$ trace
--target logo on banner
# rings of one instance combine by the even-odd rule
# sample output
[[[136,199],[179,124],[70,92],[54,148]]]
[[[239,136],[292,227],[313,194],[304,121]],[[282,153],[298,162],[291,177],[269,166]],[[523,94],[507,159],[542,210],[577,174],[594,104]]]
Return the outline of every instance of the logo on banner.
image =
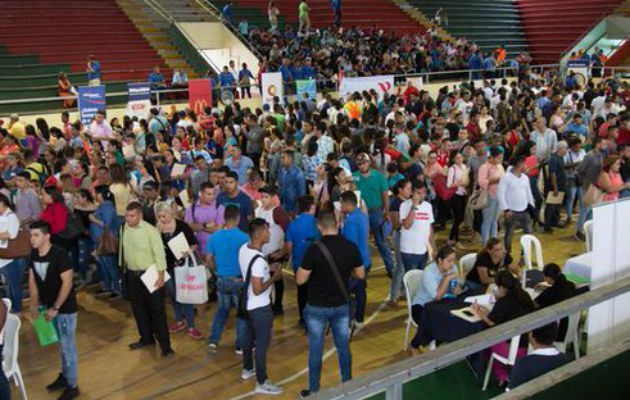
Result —
[[[82,124],[89,124],[92,120],[98,111],[102,111],[106,110],[105,86],[83,86],[78,88],[78,104],[80,117]]]
[[[128,83],[128,93],[127,114],[132,117],[145,118],[148,114],[151,105],[150,100],[151,90],[150,83],[146,82],[141,83]]]
[[[210,79],[194,79],[188,81],[189,93],[189,108],[197,114],[202,114],[206,107],[212,106],[212,91]]]
[[[263,73],[262,75],[263,103],[270,104],[273,102],[273,98],[277,96],[281,98],[283,97],[283,87],[282,74],[279,72],[274,72],[272,73]]]
[[[393,75],[379,75],[381,76],[358,77],[344,77],[340,84],[339,92],[343,96],[353,93],[373,90],[377,92],[380,97],[387,93],[394,88],[394,79]]]
[[[378,85],[381,90],[384,94],[388,92],[391,88],[391,83],[389,82],[379,82]]]

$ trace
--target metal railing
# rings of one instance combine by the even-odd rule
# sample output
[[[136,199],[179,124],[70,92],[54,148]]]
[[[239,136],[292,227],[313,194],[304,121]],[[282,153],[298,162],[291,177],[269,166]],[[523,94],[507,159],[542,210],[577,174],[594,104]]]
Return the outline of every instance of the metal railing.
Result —
[[[511,321],[498,325],[460,340],[439,347],[435,350],[418,356],[411,357],[375,371],[330,389],[324,390],[313,396],[313,400],[334,399],[361,399],[385,392],[387,400],[397,400],[402,399],[403,383],[429,374],[488,348],[493,345],[510,339],[518,334],[522,334],[613,298],[630,291],[630,277],[626,277],[586,293]]]

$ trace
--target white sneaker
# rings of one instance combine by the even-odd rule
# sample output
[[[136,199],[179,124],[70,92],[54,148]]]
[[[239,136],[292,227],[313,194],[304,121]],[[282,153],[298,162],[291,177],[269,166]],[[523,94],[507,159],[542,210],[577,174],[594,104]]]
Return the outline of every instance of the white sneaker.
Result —
[[[241,379],[244,380],[248,380],[253,377],[255,376],[255,369],[248,370],[246,369],[242,369],[241,375]]]
[[[363,329],[364,328],[364,324],[365,323],[361,322],[354,321],[353,323],[355,331],[358,331]]]
[[[218,349],[218,347],[217,343],[209,343],[208,347],[209,351],[213,353],[217,353]]]
[[[255,389],[255,393],[263,394],[267,394],[274,395],[280,394],[284,391],[282,389],[274,384],[269,380],[267,380],[262,384],[257,384]]]

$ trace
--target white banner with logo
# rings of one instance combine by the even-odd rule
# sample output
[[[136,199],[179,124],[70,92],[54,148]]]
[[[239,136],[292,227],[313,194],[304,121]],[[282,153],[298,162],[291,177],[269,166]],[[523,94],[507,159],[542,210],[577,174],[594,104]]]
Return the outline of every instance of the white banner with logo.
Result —
[[[283,91],[283,87],[282,74],[279,72],[275,72],[271,73],[262,73],[262,84],[263,100],[262,98],[264,104],[272,104],[274,96],[278,96],[282,102],[282,100],[284,95]]]
[[[339,92],[342,96],[346,96],[355,92],[369,91],[373,88],[381,98],[385,93],[390,93],[394,88],[394,75],[377,75],[379,76],[357,77],[344,77],[341,82]]]

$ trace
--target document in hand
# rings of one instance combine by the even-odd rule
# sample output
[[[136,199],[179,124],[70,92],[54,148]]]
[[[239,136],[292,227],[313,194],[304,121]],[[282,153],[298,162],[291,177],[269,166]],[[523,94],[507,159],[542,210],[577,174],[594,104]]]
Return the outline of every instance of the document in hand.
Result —
[[[493,294],[483,294],[485,295],[470,296],[465,298],[463,302],[470,303],[476,303],[482,306],[486,307],[490,307],[494,304],[495,300]]]
[[[155,283],[158,277],[158,271],[155,265],[151,265],[141,276],[141,280],[148,289],[149,293],[153,293],[157,288],[155,287]],[[165,269],[164,274],[164,280],[165,284],[171,277]]]
[[[547,196],[546,200],[547,204],[558,205],[563,203],[565,193],[564,192],[560,192],[559,191],[557,195],[554,195],[554,193],[550,191]]]
[[[171,171],[171,178],[178,178],[184,175],[185,169],[186,169],[186,165],[181,163],[175,163]]]
[[[185,189],[179,193],[179,195],[180,199],[184,208],[186,208],[190,205],[190,201],[187,190]]]
[[[173,254],[178,260],[182,258],[186,253],[190,253],[191,251],[190,247],[183,232],[180,233],[168,241],[168,245]]]
[[[477,315],[473,313],[471,307],[466,307],[461,309],[455,310],[451,310],[451,314],[455,315],[456,316],[469,322],[473,323],[481,321],[481,320]]]

